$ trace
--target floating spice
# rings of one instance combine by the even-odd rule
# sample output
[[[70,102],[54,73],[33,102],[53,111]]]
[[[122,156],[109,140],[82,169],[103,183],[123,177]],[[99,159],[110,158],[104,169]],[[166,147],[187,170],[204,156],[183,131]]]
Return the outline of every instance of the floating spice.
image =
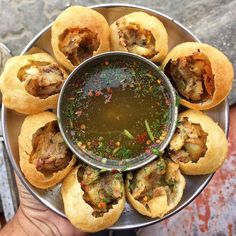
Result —
[[[96,65],[74,82],[68,85],[66,93],[65,113],[68,123],[66,128],[70,131],[73,129],[71,140],[86,152],[105,163],[109,159],[115,159],[122,160],[134,158],[145,153],[149,155],[153,153],[157,155],[159,145],[166,138],[163,134],[167,133],[168,129],[170,109],[170,101],[168,94],[158,73],[152,71],[140,62],[125,62],[119,59],[111,61],[104,61]],[[154,152],[151,148],[157,147]]]

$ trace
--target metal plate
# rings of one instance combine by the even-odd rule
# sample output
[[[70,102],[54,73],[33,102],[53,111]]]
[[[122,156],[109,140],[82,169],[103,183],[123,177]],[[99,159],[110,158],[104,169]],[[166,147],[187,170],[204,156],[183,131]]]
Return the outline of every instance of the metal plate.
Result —
[[[63,204],[60,192],[60,184],[49,190],[40,190],[30,185],[24,177],[19,167],[18,142],[18,136],[20,132],[21,125],[25,116],[7,109],[3,105],[2,114],[2,119],[3,131],[6,147],[12,164],[17,174],[27,189],[39,200],[52,210],[63,216],[64,216]],[[176,208],[166,216],[160,219],[153,219],[143,216],[137,212],[127,203],[124,211],[117,223],[109,229],[127,229],[140,227],[149,225],[153,223],[156,223],[178,212],[190,203],[205,187],[213,176],[213,175],[195,176],[186,176],[186,188],[182,199]],[[103,14],[109,23],[111,23],[123,15],[136,11],[143,11],[155,16],[161,20],[165,26],[167,30],[169,38],[169,49],[178,44],[188,41],[199,41],[193,34],[180,24],[173,19],[158,12],[142,7],[125,4],[107,4],[94,6],[92,8]],[[52,54],[52,49],[50,43],[51,32],[50,31],[51,25],[49,25],[33,38],[22,52],[23,55],[34,46],[38,47]],[[228,129],[229,109],[227,101],[225,101],[213,109],[207,111],[207,114],[211,116],[223,129],[227,133]]]

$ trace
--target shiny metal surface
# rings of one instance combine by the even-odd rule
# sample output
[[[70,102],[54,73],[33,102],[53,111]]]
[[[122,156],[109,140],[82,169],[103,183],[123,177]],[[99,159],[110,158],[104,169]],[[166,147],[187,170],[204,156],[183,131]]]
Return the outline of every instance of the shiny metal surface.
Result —
[[[63,206],[60,191],[60,185],[57,185],[55,188],[47,190],[40,190],[35,188],[28,183],[23,176],[23,175],[19,168],[18,144],[18,137],[24,116],[13,111],[8,110],[3,105],[2,112],[2,117],[3,133],[7,151],[11,162],[17,174],[25,186],[34,196],[51,209],[64,217]],[[211,179],[213,175],[206,175],[204,176],[186,176],[186,188],[182,200],[174,210],[161,219],[152,219],[138,214],[127,202],[125,210],[117,223],[109,229],[122,229],[135,228],[149,225],[163,220],[178,212],[191,202],[204,188]],[[167,16],[158,12],[142,7],[125,4],[106,4],[104,5],[93,6],[93,8],[105,16],[109,23],[115,20],[121,16],[136,11],[143,11],[155,16],[161,20],[166,27],[169,37],[169,49],[178,44],[188,41],[199,41],[193,34],[180,24]],[[52,51],[50,43],[50,29],[51,25],[49,25],[38,34],[32,40],[23,51],[22,54],[26,53],[34,46],[38,47],[52,54]],[[227,132],[228,130],[228,125],[229,113],[227,100],[221,103],[221,104],[206,112]]]
[[[97,168],[111,170],[115,169],[121,171],[127,171],[139,168],[147,164],[155,159],[157,155],[144,153],[134,158],[124,159],[123,161],[117,160],[107,159],[107,162],[102,162],[102,159],[98,159],[97,156],[92,155],[84,151],[76,145],[74,143],[66,125],[67,117],[65,116],[65,112],[67,107],[67,103],[66,103],[68,96],[71,96],[71,90],[67,89],[69,85],[73,84],[85,73],[90,71],[90,69],[101,63],[105,61],[113,62],[117,60],[121,60],[125,63],[134,62],[140,63],[146,67],[150,71],[154,74],[161,80],[170,100],[170,112],[168,129],[166,138],[161,142],[158,148],[162,153],[169,143],[174,133],[177,121],[178,111],[178,106],[176,106],[176,95],[175,90],[168,78],[158,66],[153,63],[149,60],[145,58],[135,54],[126,52],[114,52],[108,52],[97,55],[88,59],[75,68],[71,73],[62,87],[58,102],[57,111],[57,116],[59,120],[59,127],[64,139],[69,147],[76,156],[88,164],[93,166]]]

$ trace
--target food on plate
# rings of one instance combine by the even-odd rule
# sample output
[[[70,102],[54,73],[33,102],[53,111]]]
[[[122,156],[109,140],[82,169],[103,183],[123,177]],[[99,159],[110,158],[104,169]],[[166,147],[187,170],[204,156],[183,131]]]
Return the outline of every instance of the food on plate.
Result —
[[[27,114],[32,114],[40,112],[48,109],[52,109],[56,108],[59,93],[64,81],[67,77],[68,74],[66,72],[51,56],[46,53],[36,53],[36,54],[20,56],[13,57],[8,60],[6,64],[3,72],[0,79],[0,86],[3,97],[3,102],[6,107],[14,110],[20,113]]]
[[[64,93],[62,108],[63,116],[62,121],[68,131],[67,134],[74,144],[81,148],[87,153],[93,155],[97,158],[115,159],[117,160],[133,158],[147,152],[157,151],[158,147],[167,136],[169,127],[169,121],[171,112],[170,99],[164,83],[160,75],[139,61],[124,60],[120,58],[115,58],[109,60],[103,61],[92,68],[86,73],[72,80],[67,86]]]
[[[95,232],[106,228],[114,224],[119,218],[125,206],[125,197],[123,179],[121,173],[113,171],[111,172],[104,172],[84,164],[80,164],[64,179],[62,186],[61,191],[64,204],[65,214],[73,225],[77,228],[87,232]]]
[[[162,65],[165,73],[172,81],[181,97],[181,104],[189,108],[200,110],[203,110],[211,108],[217,105],[224,100],[231,90],[234,74],[232,65],[226,56],[216,48],[206,44],[194,42],[187,42],[176,46],[169,52]]]
[[[205,114],[199,111],[193,110],[187,110],[179,115],[179,120],[177,128],[169,146],[169,155],[171,159],[180,165],[180,168],[183,173],[189,175],[199,175],[208,174],[213,172],[217,170],[223,163],[227,155],[228,149],[227,140],[225,135],[222,129],[209,117]]]
[[[46,189],[55,185],[61,181],[70,171],[75,163],[76,159],[66,145],[62,137],[57,124],[57,118],[55,114],[50,112],[43,112],[33,115],[27,116],[24,121],[21,130],[19,137],[19,145],[20,163],[20,167],[26,179],[34,186],[42,189]]]
[[[126,195],[129,201],[132,205],[138,212],[142,214],[153,218],[158,217],[162,217],[166,214],[171,210],[177,206],[182,197],[185,186],[185,180],[181,173],[180,174],[179,165],[169,160],[162,157],[158,157],[160,158],[152,162],[138,170],[133,172],[129,172],[126,178],[125,188],[126,190]]]
[[[143,12],[133,12],[118,19],[110,26],[111,32],[110,41],[111,39],[111,49],[119,51],[125,51],[137,54],[151,60],[151,61],[156,62],[162,61],[168,52],[168,37],[167,32],[162,22],[155,17]]]
[[[54,54],[57,60],[64,66],[71,71],[79,64],[88,58],[99,53],[106,52],[110,50],[109,39],[109,26],[105,18],[99,13],[92,9],[80,6],[71,6],[62,12],[56,19],[53,23],[52,28],[52,32],[51,41]]]

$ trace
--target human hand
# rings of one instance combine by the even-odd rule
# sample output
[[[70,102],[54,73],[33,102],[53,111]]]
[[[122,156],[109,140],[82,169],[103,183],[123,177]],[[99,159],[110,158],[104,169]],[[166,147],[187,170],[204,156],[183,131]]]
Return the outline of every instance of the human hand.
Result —
[[[18,235],[41,235],[54,236],[58,235],[75,236],[84,236],[88,234],[78,230],[67,220],[53,212],[33,197],[26,189],[20,181],[16,175],[16,180],[19,193],[20,201],[20,205],[18,210],[14,218],[10,222],[0,233],[1,236],[6,235],[8,236],[17,234]]]

